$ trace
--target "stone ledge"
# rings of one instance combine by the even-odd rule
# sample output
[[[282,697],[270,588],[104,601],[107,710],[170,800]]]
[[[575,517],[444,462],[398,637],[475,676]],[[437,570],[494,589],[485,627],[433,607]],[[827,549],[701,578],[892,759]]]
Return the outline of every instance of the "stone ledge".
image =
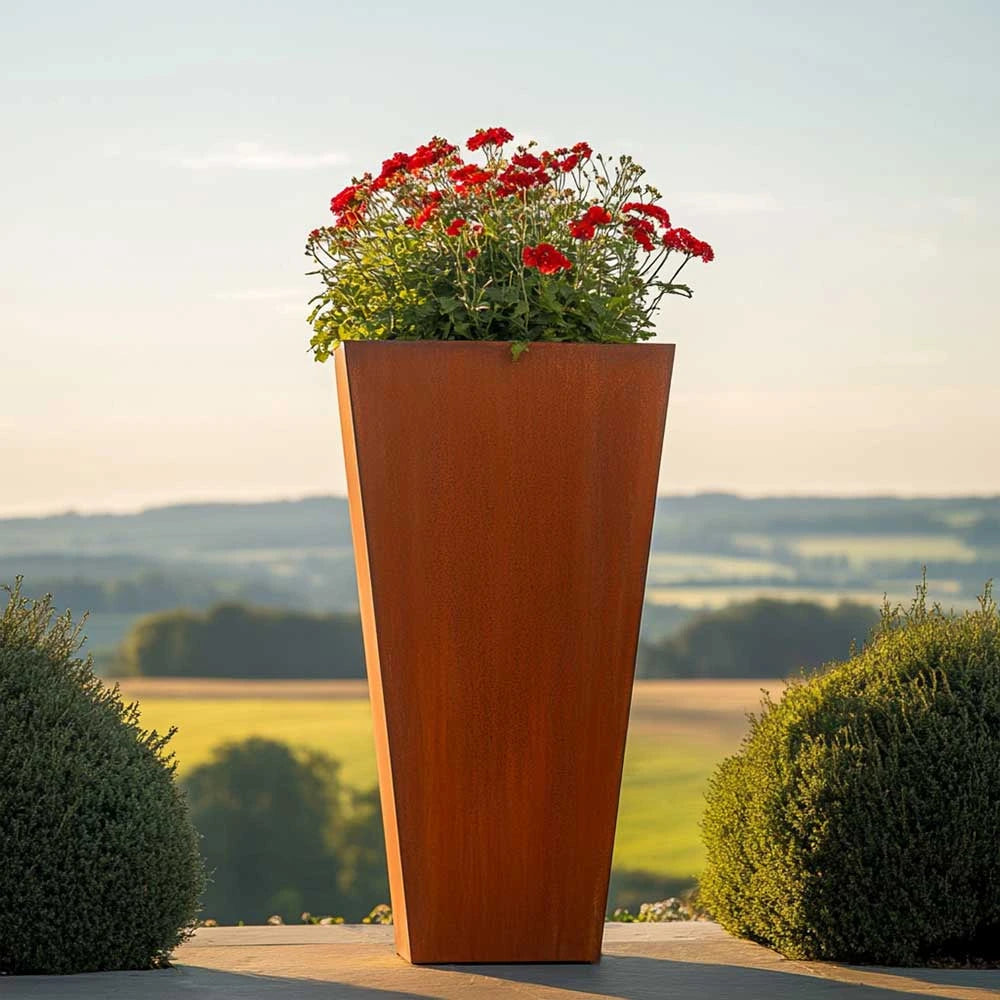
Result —
[[[391,927],[364,925],[203,928],[176,952],[172,969],[149,972],[105,973],[65,977],[0,977],[1,1000],[267,1000],[385,1000],[426,997],[471,1000],[506,997],[575,1000],[618,997],[622,1000],[812,1000],[868,1000],[928,997],[980,1000],[1000,998],[1000,971],[857,968],[832,964],[789,961],[767,949],[731,937],[713,923],[683,922],[667,924],[606,924],[603,958],[599,965],[495,965],[410,967],[394,954]]]

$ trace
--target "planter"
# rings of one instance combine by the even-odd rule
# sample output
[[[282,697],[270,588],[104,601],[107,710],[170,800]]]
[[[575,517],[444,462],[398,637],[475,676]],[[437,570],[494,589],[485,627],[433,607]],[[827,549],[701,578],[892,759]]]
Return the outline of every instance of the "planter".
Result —
[[[506,342],[346,342],[336,354],[336,372],[398,952],[413,963],[599,961],[628,717],[674,345],[534,344],[516,363]]]

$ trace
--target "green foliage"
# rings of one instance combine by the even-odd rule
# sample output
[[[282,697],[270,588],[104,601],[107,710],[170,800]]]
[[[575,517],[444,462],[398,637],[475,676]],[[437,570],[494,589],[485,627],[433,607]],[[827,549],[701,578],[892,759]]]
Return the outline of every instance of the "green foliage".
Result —
[[[233,604],[221,604],[204,613],[182,610],[151,615],[137,622],[120,647],[115,671],[122,675],[260,678],[360,678],[365,676],[360,624],[357,616],[346,614],[314,615],[266,609],[253,609]]]
[[[340,341],[360,339],[510,340],[515,359],[528,341],[632,342],[653,337],[653,312],[664,294],[691,296],[691,288],[674,280],[693,255],[711,261],[712,249],[683,229],[671,229],[668,213],[653,203],[661,196],[654,188],[638,183],[645,171],[629,157],[593,157],[586,142],[564,150],[532,152],[533,141],[506,159],[501,150],[507,130],[491,130],[497,138],[482,144],[470,139],[469,149],[483,148],[485,163],[466,165],[458,148],[436,137],[410,156],[399,154],[384,163],[381,175],[357,177],[331,201],[336,223],[313,230],[305,247],[326,289],[313,299],[311,346],[318,361],[325,361]]]
[[[957,617],[927,606],[923,587],[909,610],[885,608],[879,628],[864,650],[822,676],[792,684],[778,704],[766,701],[738,754],[724,761],[712,779],[702,828],[709,858],[701,883],[701,900],[727,930],[774,947],[789,957],[906,965],[928,961],[1000,957],[1000,616],[988,588],[978,609]]]
[[[347,793],[339,783],[339,763],[323,753],[296,754],[285,744],[257,737],[219,747],[211,761],[195,769],[185,781],[194,822],[202,836],[212,879],[203,899],[204,912],[221,923],[260,922],[273,914],[290,923],[306,911],[345,913],[349,919],[359,919],[375,899],[388,897],[381,823],[372,796]]]
[[[636,673],[643,678],[675,677],[688,678],[786,677],[802,668],[816,667],[846,654],[854,640],[863,641],[879,618],[875,609],[846,601],[831,609],[811,602],[758,599],[700,615],[657,644],[643,645]]]
[[[18,579],[0,619],[0,973],[57,973],[146,968],[162,965],[194,920],[205,875],[185,802],[173,780],[174,763],[166,748],[173,732],[162,735],[141,729],[136,705],[124,705],[116,688],[105,688],[93,674],[90,660],[76,657],[81,641],[68,613],[54,622],[51,598],[31,602],[22,596]]]

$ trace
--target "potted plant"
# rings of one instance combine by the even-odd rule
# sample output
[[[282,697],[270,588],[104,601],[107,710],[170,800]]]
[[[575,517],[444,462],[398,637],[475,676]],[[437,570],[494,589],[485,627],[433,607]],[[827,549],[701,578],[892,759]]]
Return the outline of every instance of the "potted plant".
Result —
[[[314,356],[323,362],[336,350],[336,370],[397,945],[402,956],[416,962],[599,961],[632,684],[674,345],[637,343],[653,337],[652,315],[663,295],[692,293],[677,277],[690,259],[712,260],[712,247],[676,227],[631,158],[605,159],[584,143],[547,152],[528,142],[506,156],[513,137],[503,128],[479,129],[465,144],[476,160],[441,138],[385,160],[378,175],[361,175],[332,199],[333,224],[310,232],[306,249],[325,285],[310,316]]]

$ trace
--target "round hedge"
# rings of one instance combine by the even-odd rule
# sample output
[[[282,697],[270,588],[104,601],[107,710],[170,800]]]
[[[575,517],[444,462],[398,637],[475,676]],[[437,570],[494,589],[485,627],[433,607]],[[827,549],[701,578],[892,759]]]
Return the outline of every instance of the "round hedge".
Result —
[[[766,699],[738,754],[724,761],[711,780],[703,826],[708,862],[700,884],[700,900],[728,931],[774,947],[788,957],[896,965],[1000,960],[1000,617],[988,587],[978,609],[957,617],[926,606],[924,587],[909,610],[886,610],[865,649],[820,676],[791,684],[778,704]]]
[[[27,601],[16,582],[0,621],[0,973],[55,973],[148,968],[164,964],[171,949],[189,934],[205,878],[196,835],[173,776],[175,764],[165,748],[173,732],[163,735],[140,729],[137,706],[124,704],[116,688],[106,688],[93,674],[90,660],[77,657],[81,641],[68,613],[54,621],[51,600]]]

